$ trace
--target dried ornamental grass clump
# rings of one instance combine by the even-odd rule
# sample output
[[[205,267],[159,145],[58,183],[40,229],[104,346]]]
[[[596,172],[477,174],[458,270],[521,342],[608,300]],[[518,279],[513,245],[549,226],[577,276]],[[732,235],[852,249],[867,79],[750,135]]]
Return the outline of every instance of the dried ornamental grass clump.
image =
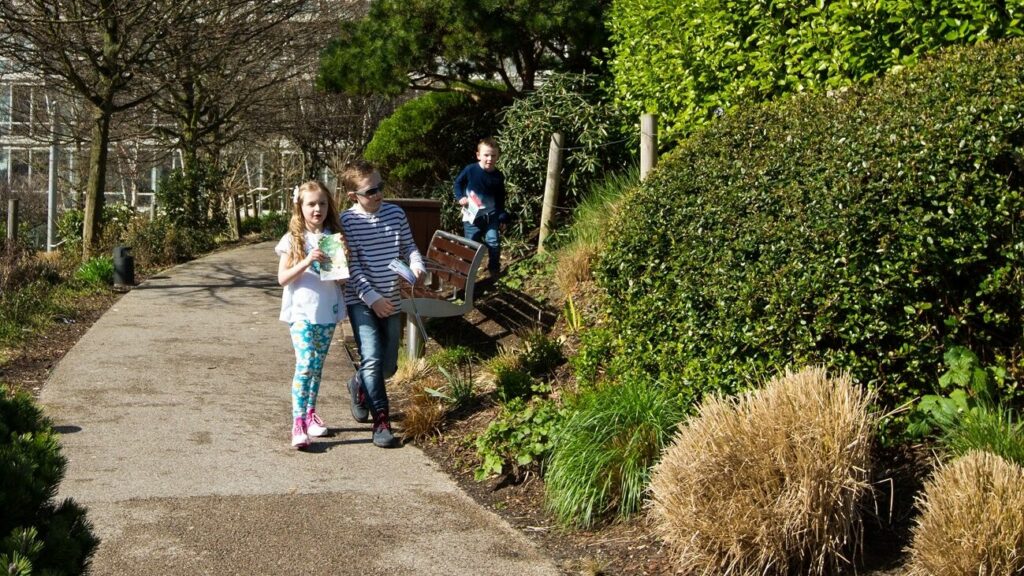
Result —
[[[909,574],[916,576],[976,575],[985,576],[1024,574],[1024,468],[989,452],[973,451],[940,467],[926,484],[918,502],[921,514],[913,530],[913,538],[910,548]]]
[[[681,426],[675,441],[664,453],[652,476],[650,508],[657,531],[673,550],[677,569],[690,574],[824,574],[851,563],[862,529],[858,506],[870,490],[871,448],[877,418],[869,411],[871,395],[853,384],[847,375],[830,379],[823,369],[811,368],[777,377],[763,388],[734,399],[710,398],[691,421]]]

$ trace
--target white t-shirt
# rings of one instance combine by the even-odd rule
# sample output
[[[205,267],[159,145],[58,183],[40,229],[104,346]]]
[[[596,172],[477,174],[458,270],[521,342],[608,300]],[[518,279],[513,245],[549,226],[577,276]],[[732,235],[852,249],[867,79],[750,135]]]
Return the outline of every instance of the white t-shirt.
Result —
[[[342,288],[334,281],[321,281],[317,270],[311,265],[297,278],[283,287],[281,310],[279,319],[289,324],[303,320],[316,324],[337,324],[345,318],[346,310]],[[286,233],[274,248],[279,257],[290,252],[292,240],[291,233]],[[304,233],[305,253],[311,251],[319,235],[307,231]]]

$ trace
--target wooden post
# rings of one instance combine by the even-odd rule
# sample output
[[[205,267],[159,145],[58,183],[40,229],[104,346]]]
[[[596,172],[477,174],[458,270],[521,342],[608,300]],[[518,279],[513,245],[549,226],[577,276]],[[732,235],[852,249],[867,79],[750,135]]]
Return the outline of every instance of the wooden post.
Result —
[[[562,133],[556,132],[552,134],[549,151],[544,195],[537,252],[540,253],[544,252],[544,243],[551,230],[551,221],[554,216],[554,210],[558,200],[560,175],[562,164],[562,151],[564,140]]]
[[[641,182],[645,180],[647,175],[657,162],[657,118],[652,114],[643,114],[641,117],[641,138],[640,161],[640,178]]]
[[[18,199],[11,198],[8,202],[7,232],[6,237],[7,241],[12,243],[17,238],[18,222]]]
[[[234,239],[241,239],[241,216],[240,216],[238,196],[234,194],[229,196],[229,209],[231,213],[231,223]]]

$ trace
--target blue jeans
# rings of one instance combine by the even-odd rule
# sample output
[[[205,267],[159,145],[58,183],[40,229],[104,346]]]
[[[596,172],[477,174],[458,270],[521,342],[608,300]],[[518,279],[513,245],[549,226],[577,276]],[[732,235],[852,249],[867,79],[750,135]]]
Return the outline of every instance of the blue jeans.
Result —
[[[464,237],[475,241],[484,243],[487,247],[488,253],[488,270],[493,275],[497,275],[500,271],[500,256],[501,252],[500,239],[500,224],[495,217],[480,216],[472,223],[464,222]]]
[[[361,303],[347,305],[347,309],[355,340],[360,356],[359,374],[365,389],[369,408],[372,413],[387,412],[389,407],[385,384],[385,380],[395,374],[397,370],[398,351],[402,326],[400,313],[396,313],[387,318],[379,318],[370,307]]]

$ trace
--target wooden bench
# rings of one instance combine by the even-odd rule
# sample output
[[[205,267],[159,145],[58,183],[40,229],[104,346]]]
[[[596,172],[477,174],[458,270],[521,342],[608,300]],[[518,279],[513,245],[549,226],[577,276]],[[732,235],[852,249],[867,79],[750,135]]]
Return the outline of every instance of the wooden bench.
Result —
[[[473,309],[474,290],[478,271],[485,252],[483,244],[446,232],[438,230],[434,232],[424,258],[424,263],[428,276],[427,280],[414,288],[403,282],[401,308],[406,315],[406,345],[409,358],[414,359],[420,355],[420,332],[425,340],[426,336],[420,317],[448,317],[461,316]]]

